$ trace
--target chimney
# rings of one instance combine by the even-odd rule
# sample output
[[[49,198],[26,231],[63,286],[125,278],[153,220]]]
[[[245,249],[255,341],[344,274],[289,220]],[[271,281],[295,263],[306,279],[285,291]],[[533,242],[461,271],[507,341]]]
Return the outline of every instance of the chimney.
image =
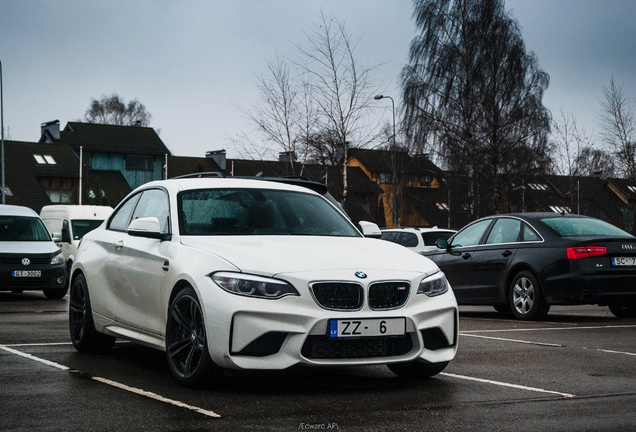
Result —
[[[48,134],[53,141],[60,141],[60,120],[54,120],[41,124],[41,136],[48,132]]]
[[[296,160],[295,152],[293,151],[287,151],[285,152],[279,152],[279,162],[291,162],[289,161],[295,162]]]
[[[206,152],[206,158],[212,158],[218,166],[219,167],[221,171],[226,171],[226,150],[223,149],[221,150],[210,151]]]

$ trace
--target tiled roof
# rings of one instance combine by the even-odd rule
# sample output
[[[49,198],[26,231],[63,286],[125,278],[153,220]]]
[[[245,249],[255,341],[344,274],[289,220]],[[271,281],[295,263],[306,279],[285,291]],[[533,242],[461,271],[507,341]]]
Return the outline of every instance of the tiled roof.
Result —
[[[354,158],[358,159],[371,173],[393,173],[391,158],[392,152],[389,150],[377,150],[352,148],[348,150],[349,159]],[[424,155],[411,156],[406,151],[396,151],[396,165],[398,172],[415,175],[426,174],[431,174],[440,175],[444,172]]]
[[[73,122],[68,122],[61,134],[61,142],[71,146],[78,154],[80,145],[84,150],[94,152],[130,154],[159,155],[171,154],[168,149],[153,128],[145,127],[110,125]]]
[[[30,207],[38,213],[43,205],[52,204],[40,183],[39,178],[44,177],[79,178],[79,160],[71,148],[65,144],[38,143],[15,141],[5,141],[5,183],[14,196],[6,196],[6,203]]]

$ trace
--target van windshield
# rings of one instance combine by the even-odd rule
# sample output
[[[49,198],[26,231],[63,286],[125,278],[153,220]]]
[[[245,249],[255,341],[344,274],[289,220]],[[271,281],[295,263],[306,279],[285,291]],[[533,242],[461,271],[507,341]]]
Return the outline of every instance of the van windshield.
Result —
[[[100,226],[104,220],[71,220],[72,231],[73,235],[73,240],[80,240],[89,232]]]
[[[35,217],[21,216],[0,216],[0,241],[50,241],[51,238],[46,228],[41,220]]]

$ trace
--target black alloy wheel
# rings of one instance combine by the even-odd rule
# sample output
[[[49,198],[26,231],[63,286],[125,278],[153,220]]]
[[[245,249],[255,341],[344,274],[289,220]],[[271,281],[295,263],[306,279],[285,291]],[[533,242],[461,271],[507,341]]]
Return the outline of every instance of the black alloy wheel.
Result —
[[[166,354],[170,369],[177,382],[184,386],[198,388],[207,386],[220,375],[221,369],[214,364],[209,354],[203,313],[198,299],[195,292],[190,286],[182,290],[176,295],[169,308],[166,330]]]
[[[537,279],[530,271],[525,270],[518,273],[514,278],[510,286],[510,307],[515,317],[521,320],[541,320],[548,314],[550,306],[546,302],[543,296],[541,288]]]
[[[73,281],[71,287],[69,307],[69,327],[71,339],[74,346],[79,352],[88,353],[104,353],[110,350],[115,342],[116,338],[111,336],[102,334],[97,332],[94,325],[86,280],[83,274],[79,274]]]

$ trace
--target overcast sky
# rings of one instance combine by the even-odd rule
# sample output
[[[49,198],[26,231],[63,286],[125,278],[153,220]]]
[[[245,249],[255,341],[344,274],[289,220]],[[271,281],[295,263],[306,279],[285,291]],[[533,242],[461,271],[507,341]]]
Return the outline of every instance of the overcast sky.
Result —
[[[220,0],[213,1],[125,0],[95,1],[89,0],[0,0],[0,58],[3,74],[5,139],[36,141],[40,138],[40,123],[59,118],[63,128],[68,121],[81,120],[92,99],[116,93],[126,100],[139,99],[153,116],[151,124],[174,155],[203,157],[208,150],[227,149],[229,157],[237,157],[229,138],[253,130],[235,106],[250,107],[258,100],[257,88],[258,76],[266,73],[266,63],[277,55],[295,56],[295,43],[302,43],[310,26],[318,21],[321,11],[344,22],[348,33],[359,42],[356,52],[358,61],[364,65],[376,66],[374,78],[384,84],[384,92],[400,103],[399,73],[407,61],[409,43],[416,34],[412,16],[412,3],[407,0]],[[580,126],[586,125],[588,133],[598,129],[599,98],[612,77],[623,86],[636,110],[636,0],[506,0],[506,7],[520,23],[527,50],[536,52],[541,68],[550,75],[550,85],[543,102],[556,118],[560,109],[575,116]],[[380,111],[385,101],[378,101]]]

